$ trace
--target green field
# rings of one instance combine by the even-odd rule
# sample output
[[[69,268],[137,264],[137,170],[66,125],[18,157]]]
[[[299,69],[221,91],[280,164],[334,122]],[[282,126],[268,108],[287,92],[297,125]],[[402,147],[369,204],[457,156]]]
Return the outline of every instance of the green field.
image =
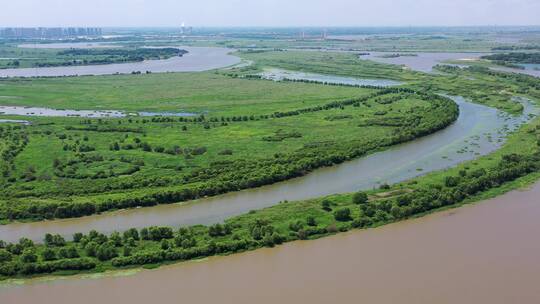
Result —
[[[5,105],[38,106],[60,109],[97,110],[152,111],[159,112],[186,112],[204,113],[208,112],[212,115],[241,115],[265,113],[294,109],[306,106],[322,104],[326,102],[361,96],[368,92],[352,88],[282,83],[236,79],[212,72],[200,73],[175,73],[142,75],[92,76],[61,78],[51,78],[31,80],[27,79],[9,79],[0,80],[0,101]]]

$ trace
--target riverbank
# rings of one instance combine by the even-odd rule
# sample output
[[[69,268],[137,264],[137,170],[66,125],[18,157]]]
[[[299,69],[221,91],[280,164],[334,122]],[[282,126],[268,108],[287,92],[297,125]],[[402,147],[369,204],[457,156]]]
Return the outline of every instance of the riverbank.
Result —
[[[337,195],[321,199],[291,203],[285,202],[276,206],[230,219],[223,225],[217,224],[209,227],[201,226],[182,228],[176,232],[168,227],[153,227],[113,234],[108,237],[97,232],[75,235],[74,242],[66,243],[62,237],[48,236],[47,246],[37,246],[21,241],[19,245],[24,252],[20,259],[35,259],[20,265],[16,262],[4,263],[0,269],[5,276],[38,274],[59,271],[79,271],[83,270],[102,271],[136,266],[151,265],[189,260],[215,255],[225,255],[265,247],[273,247],[284,242],[318,238],[353,229],[376,227],[472,201],[480,194],[492,191],[500,191],[500,185],[518,185],[521,177],[531,174],[537,176],[540,169],[540,158],[536,147],[531,155],[503,154],[501,158],[496,157],[491,164],[486,160],[479,169],[477,164],[467,164],[467,169],[461,170],[459,176],[451,176],[452,169],[447,170],[443,184],[431,184],[434,180],[432,176],[421,177],[414,181],[370,194],[368,203],[366,195]],[[64,248],[74,252],[70,260],[55,261]],[[14,248],[11,244],[2,255],[8,261]],[[50,262],[36,262],[38,254]],[[118,247],[124,249],[121,257],[118,252]],[[53,247],[60,247],[59,252]]]
[[[401,303],[450,303],[474,301],[485,303],[506,303],[514,301],[533,303],[540,300],[534,284],[540,277],[540,268],[535,267],[540,247],[528,237],[540,233],[540,226],[536,220],[540,214],[540,207],[534,199],[540,195],[540,183],[528,190],[514,191],[502,196],[467,207],[445,211],[424,217],[368,230],[354,231],[314,241],[295,242],[271,249],[264,249],[232,256],[212,258],[204,261],[167,266],[156,270],[139,271],[134,277],[130,271],[96,277],[70,277],[53,280],[35,279],[22,284],[0,286],[0,300],[7,304],[32,303],[45,296],[54,303],[91,303],[110,300],[133,303],[146,303],[153,299],[153,294],[159,290],[160,299],[185,299],[193,303],[207,303],[226,298],[237,303],[252,303],[255,298],[261,303],[308,301],[312,303],[326,303],[330,301],[344,301],[355,298],[381,303],[394,303],[398,297]],[[201,288],[212,289],[212,293],[202,292]],[[238,293],[237,286],[244,286],[243,291]],[[501,226],[501,222],[513,223]],[[280,293],[273,293],[279,287]]]

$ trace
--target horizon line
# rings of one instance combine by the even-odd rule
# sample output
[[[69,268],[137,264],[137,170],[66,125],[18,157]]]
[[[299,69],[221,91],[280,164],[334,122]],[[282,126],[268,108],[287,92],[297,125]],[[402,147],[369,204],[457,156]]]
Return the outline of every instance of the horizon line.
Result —
[[[540,24],[500,25],[481,24],[475,25],[191,25],[187,24],[186,27],[209,28],[475,28],[482,27],[486,28],[489,27],[493,28],[510,27],[540,27]],[[0,25],[0,28],[90,28],[94,27],[105,28],[172,28],[181,27],[181,21],[176,25],[96,25],[63,25],[45,26],[41,25],[31,26],[26,25],[22,26],[18,25]]]

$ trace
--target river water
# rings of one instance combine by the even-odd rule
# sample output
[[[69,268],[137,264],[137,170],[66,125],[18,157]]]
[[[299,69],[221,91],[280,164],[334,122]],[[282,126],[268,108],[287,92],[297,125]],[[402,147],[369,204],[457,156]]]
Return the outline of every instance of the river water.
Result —
[[[181,57],[175,57],[163,60],[148,60],[140,62],[100,65],[57,67],[29,68],[11,69],[0,69],[0,77],[17,77],[60,76],[93,75],[128,74],[137,71],[144,72],[149,71],[154,73],[175,72],[196,72],[210,70],[230,66],[240,62],[240,58],[229,54],[233,51],[227,48],[207,47],[180,47],[190,52]]]
[[[521,66],[525,69],[518,69],[506,67],[493,67],[492,69],[500,71],[519,73],[528,75],[536,77],[540,77],[540,64],[521,64]]]
[[[437,52],[431,52],[405,53],[395,51],[397,52],[369,52],[369,55],[364,55],[360,56],[361,59],[372,60],[381,63],[400,65],[403,65],[413,70],[430,73],[433,72],[433,67],[438,64],[441,64],[446,61],[455,60],[470,60],[477,59],[486,54],[484,53],[459,53]],[[413,54],[417,56],[403,56],[388,58],[382,56],[386,56],[397,53],[402,54]]]
[[[377,187],[382,183],[394,183],[406,180],[431,171],[440,170],[494,151],[501,146],[508,132],[517,128],[530,118],[529,114],[538,113],[537,109],[528,102],[524,101],[525,110],[523,116],[510,116],[492,108],[467,102],[459,97],[453,97],[460,107],[460,116],[454,124],[438,132],[401,145],[394,146],[381,152],[331,167],[316,170],[306,176],[271,185],[183,203],[125,210],[80,218],[27,223],[16,223],[0,226],[0,239],[13,242],[24,236],[37,241],[41,241],[45,233],[58,233],[69,237],[76,232],[87,232],[93,229],[106,233],[126,230],[133,227],[141,228],[153,225],[176,226],[217,223],[233,216],[243,214],[255,209],[260,209],[274,205],[284,200],[301,200]]]
[[[312,241],[293,242],[271,249],[265,249],[224,257],[215,257],[205,261],[183,263],[152,270],[144,270],[132,276],[120,273],[96,277],[80,276],[55,280],[35,279],[20,285],[6,285],[0,288],[0,303],[7,304],[41,303],[46,299],[47,303],[65,304],[122,303],[234,303],[238,304],[313,303],[443,304],[464,303],[506,304],[511,303],[540,303],[540,262],[540,243],[537,238],[540,233],[540,183],[529,190],[512,192],[485,202],[374,229],[355,231]]]
[[[295,80],[303,80],[321,82],[329,84],[344,84],[348,85],[371,86],[378,86],[383,87],[396,86],[402,84],[402,82],[384,79],[369,79],[348,77],[301,72],[274,68],[266,69],[260,74],[263,78],[276,81],[280,81],[284,79]]]
[[[488,55],[488,53],[459,53],[437,52],[417,52],[413,53],[401,52],[369,52],[369,55],[361,55],[360,59],[370,60],[382,63],[407,66],[406,67],[416,71],[431,73],[434,72],[433,67],[439,64],[462,66],[460,67],[467,66],[467,61],[480,59],[479,58],[484,55]],[[524,74],[536,77],[540,77],[540,65],[536,64],[522,64],[524,69],[519,69],[499,66],[491,67],[492,70],[515,73]],[[415,54],[416,56],[383,57],[392,54]],[[444,62],[451,61],[455,61],[460,60],[463,64],[449,64]]]

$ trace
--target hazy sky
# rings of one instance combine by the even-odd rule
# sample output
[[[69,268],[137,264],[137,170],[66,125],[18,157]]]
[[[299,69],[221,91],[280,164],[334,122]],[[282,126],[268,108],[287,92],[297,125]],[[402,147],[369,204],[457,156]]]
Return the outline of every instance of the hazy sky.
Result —
[[[0,26],[177,26],[184,21],[191,26],[287,26],[296,25],[305,26],[312,25],[335,26],[391,26],[402,25],[406,26],[441,25],[540,25],[540,0],[306,0],[113,0],[0,0]]]

